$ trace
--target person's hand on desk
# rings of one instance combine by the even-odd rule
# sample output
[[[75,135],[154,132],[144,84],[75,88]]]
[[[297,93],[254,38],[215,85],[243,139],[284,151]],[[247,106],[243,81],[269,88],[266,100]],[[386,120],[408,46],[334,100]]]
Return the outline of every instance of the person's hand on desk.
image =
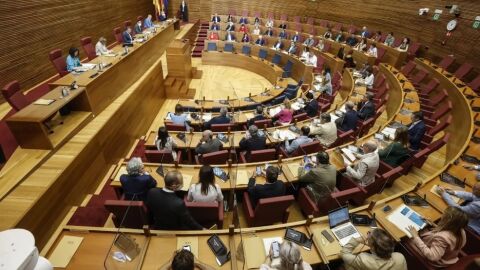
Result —
[[[410,233],[411,237],[412,238],[419,237],[418,231],[412,226],[410,225],[405,229]]]

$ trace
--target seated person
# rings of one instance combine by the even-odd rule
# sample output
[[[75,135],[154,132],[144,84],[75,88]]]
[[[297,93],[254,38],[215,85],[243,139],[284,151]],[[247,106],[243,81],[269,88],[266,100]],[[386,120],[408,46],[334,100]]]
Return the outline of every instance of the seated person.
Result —
[[[251,125],[243,138],[240,140],[239,145],[240,151],[247,151],[248,155],[251,151],[261,150],[266,149],[266,138],[265,136],[261,136],[258,134],[258,130],[257,126],[253,125]]]
[[[270,36],[269,37],[273,36],[273,31],[271,27],[270,27],[265,31],[264,35],[266,36]]]
[[[212,20],[210,21],[217,23],[221,22],[221,20],[220,15],[219,17],[217,13],[215,13],[213,17],[212,15]]]
[[[133,46],[133,37],[131,35],[132,30],[130,26],[128,26],[125,31],[124,31],[122,36],[123,40],[123,46]]]
[[[340,43],[344,41],[344,38],[342,33],[340,32],[336,35],[335,40],[336,42]]]
[[[244,33],[242,38],[241,42],[248,43],[250,42],[250,38],[248,34],[249,33]]]
[[[161,230],[200,230],[205,229],[193,219],[185,205],[184,200],[178,197],[175,192],[181,189],[183,185],[183,177],[181,173],[177,171],[168,171],[164,178],[165,185],[163,189],[157,188],[153,188],[148,191],[147,195],[146,204],[153,217],[154,223],[153,228]]]
[[[337,57],[341,59],[344,59],[345,54],[344,53],[344,48],[343,46],[341,47],[340,48],[337,53]],[[353,51],[351,50],[350,51],[353,55]]]
[[[200,155],[206,154],[219,151],[223,148],[223,145],[221,141],[217,138],[213,138],[213,134],[211,130],[206,130],[202,132],[202,137],[200,141],[196,147],[195,152]]]
[[[292,41],[289,48],[287,49],[287,53],[290,54],[296,54],[298,47],[297,49],[296,43]]]
[[[285,21],[281,22],[281,24],[279,25],[279,29],[280,28],[285,30],[287,27],[287,25]]]
[[[154,27],[153,23],[152,22],[152,15],[150,14],[148,14],[143,23],[144,27],[146,28],[150,28]]]
[[[345,64],[344,66],[348,68],[354,68],[356,67],[356,63],[353,57],[353,50],[350,50],[344,57]]]
[[[301,129],[301,136],[300,136],[295,139],[290,143],[288,139],[285,140],[285,149],[288,154],[291,154],[298,149],[301,145],[312,142],[314,140],[308,137],[310,133],[310,128],[307,126],[303,126]]]
[[[227,18],[227,22],[230,23],[230,22],[233,23],[234,21],[234,17],[230,14],[228,14]]]
[[[302,60],[306,60],[306,58],[307,58],[310,51],[310,48],[309,47],[305,47],[304,45],[303,50],[300,57],[304,59]]]
[[[240,29],[239,27],[239,32],[248,33],[248,27],[245,26],[245,24],[241,24]]]
[[[370,34],[370,33],[365,25],[364,27],[363,25],[362,30],[360,36],[363,38],[369,38]]]
[[[258,25],[257,24],[253,30],[253,35],[260,35],[260,29]]]
[[[388,233],[381,229],[377,228],[368,232],[366,241],[362,238],[351,238],[349,242],[342,248],[341,255],[346,270],[362,270],[379,269],[402,270],[407,270],[407,265],[404,255],[398,252],[394,252],[395,246],[395,241],[390,237]],[[357,254],[353,251],[362,244],[366,244],[370,249],[370,252],[362,252]]]
[[[315,136],[317,140],[319,140],[321,144],[327,147],[334,143],[337,139],[337,127],[335,123],[331,121],[331,117],[329,113],[322,113],[320,117],[320,124],[313,126],[311,129],[310,135]]]
[[[367,47],[367,38],[363,37],[365,38],[362,38],[360,42],[355,46],[355,49],[359,51],[366,51]]]
[[[219,31],[220,29],[219,23],[218,25],[216,22],[213,22],[211,26],[210,30]]]
[[[137,23],[136,23],[134,28],[135,34],[142,34],[143,30],[142,22],[141,21],[137,21]]]
[[[281,38],[278,38],[277,42],[274,44],[273,49],[278,50],[282,50],[283,48],[283,44]]]
[[[468,223],[468,215],[457,207],[450,206],[445,209],[437,227],[430,229],[426,229],[419,232],[412,226],[406,228],[411,236],[410,242],[418,254],[433,268],[444,268],[453,265],[458,262],[461,250],[465,245],[467,240],[466,237],[465,228]]]
[[[358,116],[356,111],[354,109],[354,103],[350,101],[346,101],[345,107],[346,113],[341,117],[336,120],[335,121],[337,125],[337,128],[341,130],[342,131],[346,132],[350,130],[355,130],[357,125],[358,120]]]
[[[173,124],[185,126],[187,131],[191,130],[190,123],[187,119],[188,119],[188,115],[184,113],[184,109],[182,105],[180,104],[176,104],[174,113],[169,113],[170,120]]]
[[[209,36],[208,39],[211,40],[219,40],[219,36],[217,31],[211,31]]]
[[[266,22],[265,27],[270,28],[272,28],[274,25],[274,23],[272,19],[270,17]]]
[[[157,183],[155,179],[149,174],[144,171],[144,166],[141,159],[138,157],[132,157],[128,162],[126,166],[127,174],[120,175],[120,180],[121,184],[124,194],[124,199],[129,200],[142,201],[146,199],[147,192],[152,188],[156,187]]]
[[[402,42],[397,48],[399,51],[406,51],[404,52],[408,51],[409,46],[410,42],[410,39],[407,37],[405,37]]]
[[[312,270],[311,265],[304,261],[301,254],[299,246],[296,244],[285,239],[280,246],[280,250],[278,258],[273,257],[273,252],[271,247],[265,262],[260,266],[260,270],[278,270],[282,269],[289,270]]]
[[[75,68],[82,66],[82,65],[79,58],[79,52],[78,48],[72,47],[69,49],[69,53],[66,59],[66,67],[67,71],[71,72],[75,70]]]
[[[260,19],[257,17],[255,17],[254,22],[255,25],[259,25],[260,23]]]
[[[366,62],[363,67],[359,70],[358,71],[361,75],[362,78],[366,78],[368,74],[369,69],[370,70],[373,70],[369,63],[367,62]]]
[[[209,121],[204,124],[204,128],[206,129],[210,129],[211,127],[211,125],[224,124],[230,124],[231,122],[231,120],[227,115],[228,112],[227,107],[223,107],[221,108],[220,109],[220,113],[219,115],[214,117]]]
[[[393,47],[393,45],[395,41],[394,35],[393,32],[390,32],[387,36],[384,42],[384,44],[388,46]]]
[[[320,38],[317,45],[316,44],[316,48],[322,52],[323,52],[323,51],[325,47],[325,43],[323,39],[324,38]]]
[[[255,42],[256,45],[258,45],[262,46],[266,44],[266,42],[262,35],[259,35],[257,40]]]
[[[195,260],[195,258],[192,252],[184,249],[180,249],[174,253],[174,257],[165,264],[161,266],[159,270],[196,270],[194,269],[201,270],[214,270],[215,268]]]
[[[360,186],[365,187],[375,182],[375,175],[379,167],[379,157],[377,151],[377,145],[375,141],[371,140],[363,144],[361,148],[364,154],[356,154],[358,160],[355,165],[346,167],[346,175],[350,177],[360,185]]]
[[[382,37],[382,33],[381,31],[377,31],[373,37],[372,36],[372,40],[374,40],[376,42],[381,42]]]
[[[95,52],[97,56],[112,54],[113,54],[113,52],[107,48],[107,42],[106,38],[102,37],[101,36],[95,46]]]
[[[240,24],[248,24],[248,19],[246,17],[242,16],[239,21]]]
[[[348,45],[352,47],[356,47],[355,46],[357,43],[358,42],[354,34],[351,34],[349,38],[347,38],[346,43]]]
[[[289,125],[293,118],[293,112],[294,112],[291,107],[291,103],[289,99],[287,98],[285,98],[283,102],[283,107],[280,112],[277,113],[273,118],[277,120],[273,121],[276,123],[274,124],[285,125]]]
[[[248,126],[254,125],[255,123],[255,121],[265,120],[266,119],[264,115],[264,110],[262,105],[258,105],[256,108],[254,117],[248,120]],[[264,127],[259,127],[262,128]]]
[[[321,93],[325,93],[331,96],[333,93],[333,88],[331,80],[332,80],[331,76],[331,72],[329,67],[327,65],[324,69],[322,78],[321,86],[319,90]]]
[[[363,98],[357,105],[357,112],[358,118],[362,120],[366,120],[371,117],[375,116],[375,111],[374,94],[370,92],[367,92],[363,97]]]
[[[301,185],[305,185],[308,193],[313,200],[317,203],[329,197],[334,190],[336,186],[336,182],[337,172],[336,167],[330,164],[329,159],[328,153],[322,151],[316,154],[316,164],[303,164],[299,167],[298,172],[298,180]],[[308,170],[304,166],[315,166]]]
[[[313,35],[308,35],[310,36],[306,39],[305,40],[303,43],[304,46],[310,47],[314,45],[315,41],[313,37]]]
[[[288,37],[288,36],[287,32],[283,29],[282,29],[278,36],[279,38],[283,39],[287,39]]]
[[[235,37],[233,33],[234,32],[228,31],[225,36],[225,41],[229,41],[231,42],[235,41]]]
[[[317,57],[314,53],[313,51],[310,51],[307,56],[306,59],[305,64],[307,65],[316,67],[317,65]]]
[[[278,181],[278,177],[280,173],[280,171],[277,167],[273,166],[269,166],[265,171],[266,184],[262,185],[257,185],[256,182],[255,176],[252,176],[249,180],[247,191],[252,202],[254,209],[259,199],[268,198],[274,197],[284,196],[286,191],[285,192],[285,187],[282,181]]]
[[[212,167],[208,165],[203,165],[199,170],[199,175],[198,173],[199,181],[197,184],[192,184],[188,192],[187,199],[190,202],[223,202],[223,195],[221,189],[219,185],[215,184],[215,177],[214,172]]]
[[[456,191],[440,187],[436,190],[442,197],[445,202],[450,206],[456,207],[461,210],[468,215],[469,219],[468,227],[480,236],[480,182],[476,182],[472,188],[472,192]],[[462,199],[466,202],[461,205],[457,204],[451,197],[452,196]],[[472,167],[467,167],[468,170]],[[480,176],[476,179],[479,180]],[[479,167],[478,165],[475,166]]]
[[[299,42],[300,38],[299,32],[297,30],[293,36],[292,35],[291,41],[294,42]]]
[[[167,19],[166,13],[163,11],[161,11],[159,15],[158,15],[160,23],[161,22],[166,21]]]
[[[323,37],[326,39],[332,39],[333,35],[331,30],[329,27],[325,33],[324,33]]]
[[[363,80],[362,78],[356,80],[356,84],[361,85],[365,85],[368,91],[369,90],[373,89],[374,83],[374,79],[373,68],[370,67],[366,72],[366,76]]]
[[[169,134],[166,128],[161,126],[158,130],[157,136],[155,140],[155,144],[158,150],[167,150],[171,152],[174,160],[177,160],[177,154],[175,150],[177,146],[174,140]]]
[[[426,127],[424,122],[423,119],[423,112],[420,111],[412,113],[411,119],[411,123],[408,128],[408,134],[410,149],[414,151],[418,151],[420,149],[422,140],[426,131]]]
[[[235,24],[234,26],[233,22],[229,22],[225,30],[226,31],[235,31]]]
[[[367,54],[376,58],[378,57],[378,52],[377,45],[374,43],[372,43],[369,49],[368,48]]]
[[[388,164],[393,167],[400,166],[405,160],[409,158],[408,141],[408,130],[406,127],[402,127],[396,130],[396,135],[394,141],[384,148],[379,150],[378,152],[380,160]]]
[[[318,114],[319,107],[316,99],[314,99],[314,96],[312,92],[307,92],[305,95],[306,100],[306,104],[304,108],[303,109],[307,114],[310,117],[316,117]]]

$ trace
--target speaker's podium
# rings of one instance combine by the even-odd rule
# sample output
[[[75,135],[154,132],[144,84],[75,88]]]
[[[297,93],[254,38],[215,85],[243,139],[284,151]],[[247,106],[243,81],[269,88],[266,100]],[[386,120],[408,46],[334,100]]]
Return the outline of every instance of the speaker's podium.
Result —
[[[188,88],[192,78],[201,78],[201,73],[196,68],[192,68],[191,55],[192,48],[188,39],[174,39],[167,49],[167,56],[168,75],[164,83],[168,99],[169,98],[193,98],[195,94],[195,89]]]

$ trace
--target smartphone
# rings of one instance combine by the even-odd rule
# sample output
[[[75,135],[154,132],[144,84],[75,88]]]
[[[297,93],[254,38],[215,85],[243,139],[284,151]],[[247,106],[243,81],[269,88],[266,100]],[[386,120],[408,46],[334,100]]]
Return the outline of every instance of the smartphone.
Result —
[[[384,210],[382,211],[386,213],[390,211],[391,211],[392,207],[391,209],[391,206],[387,205],[381,210]]]
[[[185,250],[187,250],[191,252],[191,246],[189,245],[183,245],[182,249]]]
[[[272,253],[273,258],[276,258],[280,256],[280,245],[278,241],[274,241],[273,243],[272,241],[272,252],[273,254]]]

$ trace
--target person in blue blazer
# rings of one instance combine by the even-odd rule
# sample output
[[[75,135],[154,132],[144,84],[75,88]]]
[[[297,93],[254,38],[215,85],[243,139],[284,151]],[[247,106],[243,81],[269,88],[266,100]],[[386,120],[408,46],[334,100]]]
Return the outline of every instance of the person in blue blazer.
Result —
[[[241,17],[239,21],[240,24],[248,24],[248,22],[247,18],[243,17]]]
[[[375,111],[374,94],[370,92],[367,92],[361,102],[359,102],[357,106],[358,116],[360,119],[365,120],[369,119],[371,117],[375,116]]]
[[[144,27],[147,28],[152,28],[154,26],[152,22],[152,15],[150,14],[148,14],[147,19],[146,17],[143,23]]]
[[[336,122],[338,128],[344,132],[356,129],[357,124],[358,120],[357,112],[354,109],[354,103],[349,101],[345,105],[346,112],[343,117],[337,119]]]
[[[261,45],[261,46],[265,45],[266,42],[262,35],[261,34],[255,42],[256,45]]]
[[[409,139],[410,149],[414,151],[418,151],[420,149],[421,143],[421,142],[426,131],[426,127],[424,122],[423,120],[423,116],[422,112],[418,111],[419,112],[414,112],[411,117],[412,121],[408,128],[408,135]]]
[[[219,17],[217,13],[215,13],[215,14],[212,18],[212,22],[220,23],[219,22],[221,21],[220,16]]]
[[[212,30],[219,31],[220,29],[220,27],[217,23],[213,22],[210,29]]]
[[[123,33],[122,38],[123,36],[123,45],[126,46],[133,46],[133,38],[131,34],[132,30],[131,27],[127,27],[127,28]]]
[[[140,158],[136,157],[132,157],[127,164],[126,168],[128,173],[120,176],[120,180],[124,194],[124,200],[132,200],[141,201],[146,199],[146,195],[149,190],[157,186],[156,180],[149,174],[144,171],[144,166]]]

